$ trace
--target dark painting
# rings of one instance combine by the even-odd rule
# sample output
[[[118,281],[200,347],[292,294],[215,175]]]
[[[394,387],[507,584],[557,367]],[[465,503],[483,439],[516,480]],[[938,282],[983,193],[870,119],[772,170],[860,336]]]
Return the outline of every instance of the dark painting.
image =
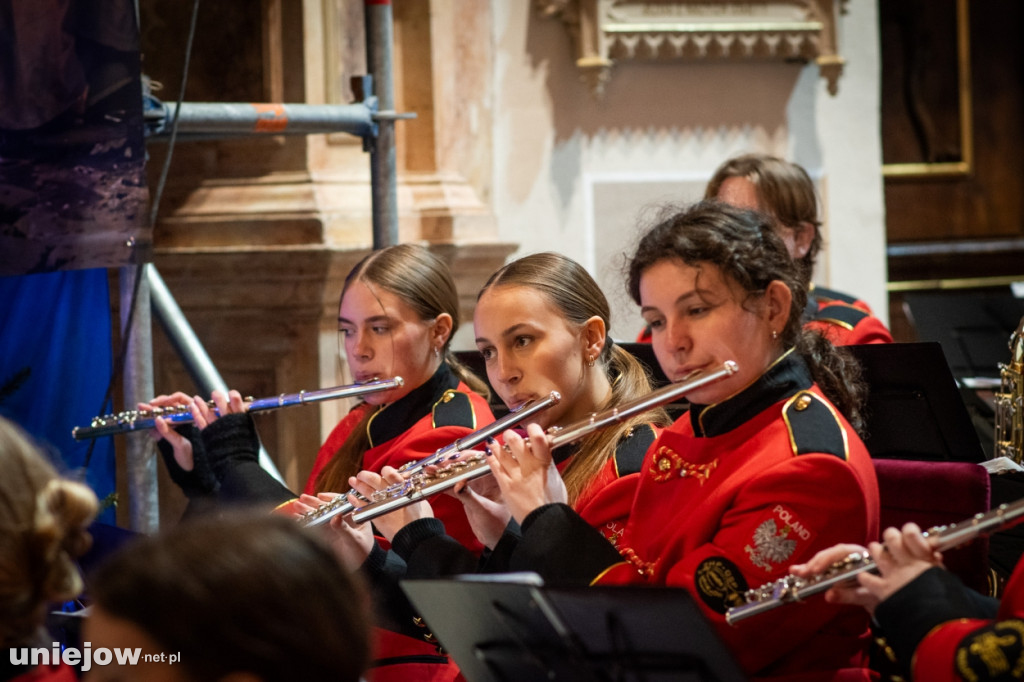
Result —
[[[18,0],[0,3],[0,276],[100,267],[117,267],[149,259],[151,233],[146,214],[147,197],[138,27],[133,0]]]

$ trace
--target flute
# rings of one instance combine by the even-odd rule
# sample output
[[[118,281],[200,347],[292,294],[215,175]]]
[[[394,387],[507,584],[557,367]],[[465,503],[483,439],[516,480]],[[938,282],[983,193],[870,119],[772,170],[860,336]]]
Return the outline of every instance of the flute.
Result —
[[[376,492],[368,504],[354,511],[351,518],[356,522],[362,523],[448,489],[460,482],[474,479],[490,473],[490,466],[485,454],[478,453],[432,472],[422,472]],[[591,416],[567,427],[553,427],[547,430],[546,434],[550,448],[555,449],[639,414],[671,402],[698,388],[723,379],[735,373],[738,368],[735,362],[726,360],[721,368],[709,374],[666,386],[636,400]]]
[[[730,608],[725,615],[727,623],[733,624],[750,617],[825,591],[834,585],[853,579],[857,574],[868,571],[877,572],[877,565],[867,552],[855,552],[833,564],[822,574],[805,579],[790,574],[774,582],[745,592],[746,604]],[[1004,529],[1020,521],[1024,515],[1024,499],[1020,499],[954,524],[933,527],[924,533],[936,551],[945,551],[975,539],[980,535]]]
[[[463,450],[469,449],[489,438],[560,402],[561,394],[553,390],[547,397],[541,400],[530,400],[501,418],[482,428],[465,436],[419,460],[407,463],[397,470],[405,476],[417,475],[425,467],[433,465],[442,465],[448,460],[458,457]],[[346,494],[337,496],[331,501],[299,517],[299,523],[306,526],[317,526],[327,522],[335,516],[352,512],[356,507],[347,500],[348,494],[368,502],[354,489],[350,489]]]
[[[189,405],[181,405],[144,411],[140,410],[127,411],[93,418],[89,426],[73,428],[72,434],[76,441],[154,428],[156,417],[162,417],[175,426],[194,422]],[[304,391],[256,400],[247,398],[249,412],[263,411],[296,405],[365,395],[397,388],[404,385],[404,381],[400,376],[385,380],[378,380],[311,391]],[[214,408],[212,401],[207,404]]]

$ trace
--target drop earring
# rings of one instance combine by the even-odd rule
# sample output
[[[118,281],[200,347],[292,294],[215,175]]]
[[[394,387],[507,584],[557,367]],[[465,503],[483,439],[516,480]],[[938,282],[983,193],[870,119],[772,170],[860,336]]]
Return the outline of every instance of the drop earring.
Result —
[[[595,358],[592,356],[588,356],[587,359],[586,365],[589,369],[590,368],[594,367],[595,363]]]
[[[773,340],[777,340],[778,338],[778,333],[777,331],[773,329],[771,333],[772,338]]]

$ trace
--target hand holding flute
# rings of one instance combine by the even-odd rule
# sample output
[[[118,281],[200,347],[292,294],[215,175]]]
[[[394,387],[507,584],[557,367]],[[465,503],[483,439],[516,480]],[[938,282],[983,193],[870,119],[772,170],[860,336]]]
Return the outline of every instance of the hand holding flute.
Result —
[[[139,403],[138,409],[146,413],[155,413],[168,408],[183,408],[187,406],[195,426],[201,430],[218,419],[221,415],[246,412],[247,408],[246,402],[238,391],[231,389],[227,394],[218,390],[212,391],[210,403],[198,396],[189,396],[182,392],[166,395],[157,396],[147,403]],[[191,472],[195,466],[192,441],[177,432],[172,424],[160,416],[155,416],[153,420],[153,434],[155,439],[165,439],[172,448],[174,459],[178,466],[186,472]]]
[[[942,565],[941,553],[937,551],[918,525],[911,522],[898,529],[891,527],[883,531],[883,543],[871,542],[867,548],[852,544],[840,544],[819,552],[806,563],[792,566],[790,571],[797,577],[807,579],[827,574],[832,570],[842,566],[852,557],[860,558],[869,557],[875,562],[877,573],[863,570],[848,580],[837,583],[828,588],[824,595],[825,600],[831,603],[859,605],[872,614],[879,603],[885,600],[930,568]]]
[[[499,446],[496,442],[488,443],[491,471],[501,490],[502,496],[513,518],[519,523],[533,510],[546,504],[567,502],[568,497],[566,487],[554,463],[547,434],[541,427],[531,423],[527,427],[528,441],[513,431],[504,433],[504,445]]]

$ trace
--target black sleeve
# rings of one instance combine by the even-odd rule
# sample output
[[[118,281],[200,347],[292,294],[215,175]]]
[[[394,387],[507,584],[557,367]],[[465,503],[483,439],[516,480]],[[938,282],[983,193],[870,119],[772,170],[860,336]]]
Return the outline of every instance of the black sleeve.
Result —
[[[540,574],[548,586],[569,586],[588,585],[607,568],[623,560],[621,556],[602,534],[587,523],[570,506],[563,504],[547,504],[533,511],[522,522],[522,538],[512,554],[509,568],[513,571],[532,571]]]
[[[484,552],[480,560],[480,572],[487,573],[502,573],[511,571],[511,561],[522,535],[520,525],[511,518],[501,537],[492,550]]]
[[[935,627],[942,623],[963,618],[991,619],[995,617],[998,610],[998,600],[983,596],[963,585],[955,575],[943,569],[935,567],[928,570],[896,592],[876,607],[874,618],[881,632],[903,666],[908,669],[915,650],[923,638]]]
[[[228,414],[218,419],[202,430],[201,435],[210,465],[220,485],[219,498],[227,502],[263,505],[271,508],[298,497],[269,474],[259,464],[259,441],[251,415],[246,414]]]
[[[373,606],[374,624],[378,627],[417,639],[429,634],[424,621],[414,609],[401,587],[399,582],[408,575],[408,569],[404,561],[397,552],[384,550],[375,542],[370,553],[361,568],[361,573],[370,589]],[[440,532],[443,536],[443,525]]]
[[[426,579],[465,573],[475,573],[478,569],[479,561],[476,555],[451,537],[446,535],[443,523],[435,518],[423,518],[408,524],[397,533],[392,544],[392,550],[406,562],[407,568],[406,577],[416,579]]]

